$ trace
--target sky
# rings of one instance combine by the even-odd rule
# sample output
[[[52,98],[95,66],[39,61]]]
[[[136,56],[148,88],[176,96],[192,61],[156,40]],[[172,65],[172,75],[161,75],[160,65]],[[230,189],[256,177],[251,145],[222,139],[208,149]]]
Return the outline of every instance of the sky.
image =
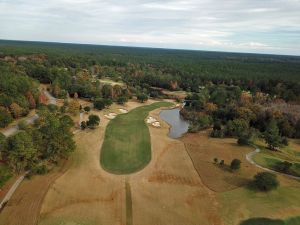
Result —
[[[221,51],[263,53],[296,55],[300,55],[300,0],[0,0],[0,39],[80,43],[129,46],[168,48]]]

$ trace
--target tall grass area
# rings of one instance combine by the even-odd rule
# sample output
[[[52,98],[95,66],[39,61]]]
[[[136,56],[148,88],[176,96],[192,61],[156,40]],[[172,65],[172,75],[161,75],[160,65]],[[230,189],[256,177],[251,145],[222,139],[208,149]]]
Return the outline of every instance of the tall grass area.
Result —
[[[103,168],[107,171],[116,174],[128,174],[142,169],[151,161],[151,143],[149,130],[144,121],[150,111],[162,107],[169,107],[173,105],[172,103],[162,102],[158,102],[150,105],[138,107],[126,114],[119,115],[109,123],[106,129],[105,138],[102,147],[100,161]]]

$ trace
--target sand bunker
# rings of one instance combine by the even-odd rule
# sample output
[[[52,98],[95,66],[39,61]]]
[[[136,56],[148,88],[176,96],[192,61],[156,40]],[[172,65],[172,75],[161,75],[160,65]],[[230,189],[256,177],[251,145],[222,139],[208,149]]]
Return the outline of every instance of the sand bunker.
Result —
[[[154,118],[150,116],[147,120],[148,125],[149,124],[151,124],[158,121]]]
[[[104,115],[104,116],[109,119],[113,119],[118,115],[115,113],[110,113],[108,115]]]
[[[160,127],[160,122],[158,121],[154,118],[150,116],[151,117],[147,117],[149,118],[145,121],[149,124],[150,124],[155,127]]]
[[[156,127],[160,127],[160,122],[157,121],[157,122],[152,123],[152,126]]]
[[[122,113],[128,113],[128,110],[120,108],[119,111]]]

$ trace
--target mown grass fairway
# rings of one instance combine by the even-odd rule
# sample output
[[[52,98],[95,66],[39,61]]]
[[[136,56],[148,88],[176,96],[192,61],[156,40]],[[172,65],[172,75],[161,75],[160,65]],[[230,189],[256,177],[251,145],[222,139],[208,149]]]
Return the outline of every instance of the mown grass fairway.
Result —
[[[162,102],[158,102],[150,105],[139,107],[126,114],[119,115],[109,123],[106,130],[104,142],[102,146],[100,161],[103,168],[111,173],[120,174],[128,174],[139,170],[145,167],[151,159],[151,146],[149,129],[148,128],[144,121],[150,111],[162,107],[168,107],[172,105],[172,103]]]

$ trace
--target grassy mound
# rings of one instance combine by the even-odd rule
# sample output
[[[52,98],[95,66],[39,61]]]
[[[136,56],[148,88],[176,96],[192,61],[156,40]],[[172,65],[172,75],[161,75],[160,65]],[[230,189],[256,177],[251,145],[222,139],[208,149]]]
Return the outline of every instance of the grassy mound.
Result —
[[[128,174],[142,169],[151,161],[151,145],[149,129],[148,128],[144,121],[151,110],[162,107],[168,107],[172,105],[172,103],[162,102],[158,102],[150,105],[139,107],[126,114],[119,115],[109,123],[106,130],[105,137],[102,147],[100,161],[103,168],[107,171],[116,174]]]

